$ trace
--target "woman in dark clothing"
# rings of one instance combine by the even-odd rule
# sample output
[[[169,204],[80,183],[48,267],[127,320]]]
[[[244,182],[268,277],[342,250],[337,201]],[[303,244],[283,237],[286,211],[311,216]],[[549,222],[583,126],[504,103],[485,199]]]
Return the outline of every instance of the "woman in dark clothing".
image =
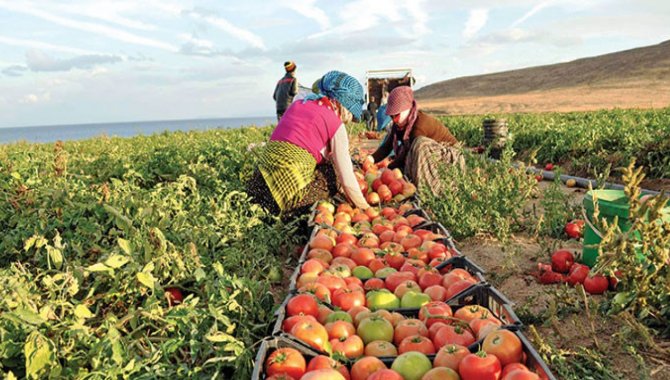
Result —
[[[438,192],[442,187],[439,178],[438,163],[456,164],[464,168],[464,161],[458,141],[444,125],[437,119],[418,110],[411,88],[407,86],[397,87],[390,93],[386,110],[386,114],[392,117],[393,123],[391,130],[385,141],[372,156],[375,163],[380,161],[387,157],[391,152],[395,152],[395,157],[388,167],[392,169],[397,168],[403,169],[406,176],[419,187],[428,186]]]

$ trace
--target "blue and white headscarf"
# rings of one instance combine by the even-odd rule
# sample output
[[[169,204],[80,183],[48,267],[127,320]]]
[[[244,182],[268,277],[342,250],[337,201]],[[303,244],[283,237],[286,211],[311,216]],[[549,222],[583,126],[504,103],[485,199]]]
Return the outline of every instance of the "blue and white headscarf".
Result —
[[[338,71],[330,71],[323,76],[316,84],[318,89],[318,93],[310,94],[303,101],[313,100],[317,100],[324,97],[335,99],[350,112],[357,121],[361,119],[364,101],[364,93],[362,85],[353,77],[345,73]]]

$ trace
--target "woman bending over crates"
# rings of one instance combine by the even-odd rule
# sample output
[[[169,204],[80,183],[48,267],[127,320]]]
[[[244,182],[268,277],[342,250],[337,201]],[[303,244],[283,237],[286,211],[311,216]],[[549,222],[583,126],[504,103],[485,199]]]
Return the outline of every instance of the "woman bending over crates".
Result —
[[[363,88],[357,80],[347,74],[337,71],[332,71],[325,74],[316,84],[315,93],[307,95],[304,99],[291,104],[272,133],[270,140],[259,153],[258,168],[247,186],[248,192],[255,201],[272,213],[288,217],[306,214],[310,206],[318,200],[330,198],[338,192],[338,182],[348,199],[358,208],[365,209],[369,207],[355,177],[349,150],[349,142],[345,124],[355,119],[360,120],[364,98]]]
[[[437,192],[442,189],[439,173],[439,164],[455,164],[465,168],[465,162],[458,141],[444,125],[437,119],[418,110],[412,89],[406,85],[394,88],[389,95],[386,111],[387,115],[391,116],[393,122],[391,130],[382,144],[371,156],[375,163],[383,160],[393,152],[396,156],[387,167],[391,169],[400,168],[409,179],[418,187],[427,186]]]

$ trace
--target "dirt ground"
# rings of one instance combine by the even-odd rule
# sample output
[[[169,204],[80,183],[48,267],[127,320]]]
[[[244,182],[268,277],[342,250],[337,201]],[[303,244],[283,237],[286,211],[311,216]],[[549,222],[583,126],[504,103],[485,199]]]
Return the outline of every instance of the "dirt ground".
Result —
[[[618,108],[661,108],[670,106],[670,84],[646,82],[642,85],[633,83],[623,88],[601,86],[595,87],[587,86],[518,94],[483,97],[468,97],[433,99],[419,101],[419,106],[424,110],[438,113],[459,115],[464,114],[508,113],[517,112],[556,112],[587,111]]]

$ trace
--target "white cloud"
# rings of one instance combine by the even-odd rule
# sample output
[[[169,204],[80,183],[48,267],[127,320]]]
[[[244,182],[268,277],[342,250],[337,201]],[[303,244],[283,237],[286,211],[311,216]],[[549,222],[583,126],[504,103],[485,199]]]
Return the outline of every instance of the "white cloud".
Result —
[[[266,48],[262,38],[250,31],[234,25],[227,20],[223,18],[209,14],[205,14],[205,12],[199,10],[197,11],[186,12],[193,17],[202,20],[234,37],[251,45],[251,46],[262,50],[266,50]]]
[[[324,11],[315,5],[316,0],[306,0],[300,1],[290,0],[286,0],[281,2],[284,6],[302,15],[315,21],[319,25],[322,30],[328,29],[330,26],[330,21],[328,17]]]
[[[26,54],[26,60],[28,68],[33,71],[68,71],[72,69],[87,69],[95,67],[101,64],[117,63],[123,60],[120,56],[112,55],[83,55],[65,59],[61,59],[55,58],[39,50],[29,50]]]
[[[475,34],[485,26],[488,20],[488,9],[475,9],[471,10],[465,27],[462,34],[464,38],[468,39],[472,38]]]
[[[31,15],[56,24],[74,29],[105,36],[109,38],[133,44],[151,47],[174,52],[178,51],[177,47],[161,41],[137,35],[118,29],[99,24],[79,21],[63,17],[40,10],[40,6],[32,5],[17,4],[13,2],[0,1],[0,7],[10,11]]]
[[[42,103],[50,101],[51,97],[50,93],[48,92],[44,92],[40,94],[38,94],[32,93],[24,96],[24,97],[19,100],[20,105],[21,104],[29,104],[27,105]]]
[[[50,50],[83,55],[86,54],[99,54],[94,51],[67,46],[55,44],[34,40],[29,39],[15,38],[4,36],[0,36],[0,44],[3,44],[20,47],[37,49],[44,50]]]
[[[557,1],[555,0],[545,0],[534,6],[531,10],[527,12],[521,17],[513,22],[510,28],[515,28],[522,23],[542,10],[552,5]]]

